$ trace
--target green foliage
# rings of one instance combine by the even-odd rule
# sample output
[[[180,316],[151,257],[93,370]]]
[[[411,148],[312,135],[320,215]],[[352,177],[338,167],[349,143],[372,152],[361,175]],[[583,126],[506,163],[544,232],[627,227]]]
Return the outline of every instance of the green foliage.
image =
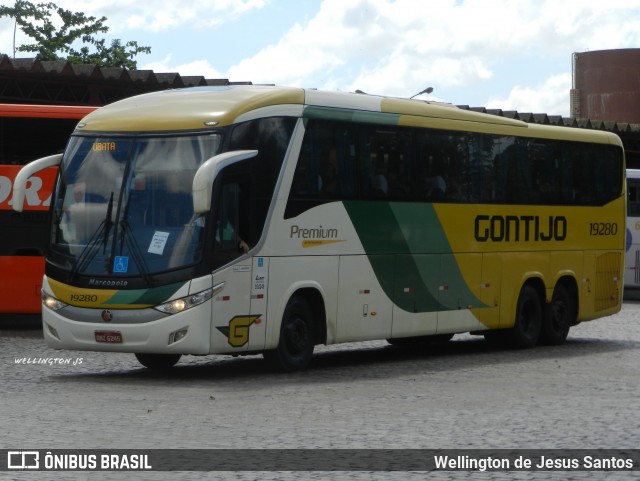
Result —
[[[137,63],[132,58],[139,53],[150,53],[151,47],[139,46],[136,41],[130,41],[123,45],[119,39],[112,40],[110,48],[105,46],[105,39],[91,41],[96,50],[95,52],[90,52],[89,46],[82,47],[79,51],[71,50],[67,59],[70,63],[87,63],[94,64],[105,67],[121,67],[129,69],[136,69]]]
[[[16,26],[25,34],[36,42],[17,47],[18,52],[34,52],[38,60],[66,60],[72,63],[90,63],[105,67],[119,67],[135,69],[138,63],[133,58],[140,53],[150,53],[151,47],[139,46],[136,41],[129,41],[123,44],[119,39],[113,40],[110,46],[106,46],[104,39],[95,39],[94,34],[109,32],[105,23],[106,17],[97,18],[93,16],[87,16],[81,12],[74,12],[57,7],[54,3],[34,3],[23,0],[16,0],[13,7],[0,5],[0,17],[8,16],[15,19]],[[79,40],[85,45],[76,51],[71,44]],[[52,19],[55,13],[60,20],[56,24],[63,23],[57,30]]]

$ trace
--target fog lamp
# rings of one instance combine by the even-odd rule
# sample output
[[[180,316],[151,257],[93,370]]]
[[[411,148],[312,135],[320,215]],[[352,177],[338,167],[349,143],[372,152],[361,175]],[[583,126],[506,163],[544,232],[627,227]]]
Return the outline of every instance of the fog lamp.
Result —
[[[186,337],[188,331],[188,327],[186,327],[174,332],[169,335],[169,340],[168,345],[170,345],[179,341]]]
[[[56,329],[53,327],[47,324],[47,328],[51,335],[57,339],[60,340],[59,336]]]

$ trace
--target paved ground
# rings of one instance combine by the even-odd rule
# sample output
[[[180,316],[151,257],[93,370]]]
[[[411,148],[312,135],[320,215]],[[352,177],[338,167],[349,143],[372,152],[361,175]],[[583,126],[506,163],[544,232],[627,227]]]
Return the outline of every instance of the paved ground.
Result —
[[[457,336],[446,348],[420,353],[392,347],[381,341],[319,348],[309,371],[296,374],[270,374],[259,357],[239,358],[213,357],[187,357],[169,374],[158,374],[142,369],[132,355],[54,351],[44,346],[39,329],[26,330],[5,322],[0,332],[0,374],[2,449],[155,448],[601,448],[634,449],[640,448],[640,421],[638,369],[640,362],[640,301],[628,301],[618,315],[573,327],[566,345],[517,351],[491,349],[479,337]],[[497,479],[633,479],[633,473],[543,472],[471,473],[455,472],[417,473],[321,472],[153,473],[131,476],[125,473],[46,473],[46,479],[247,479]],[[0,473],[0,479],[43,479],[42,473],[10,473]],[[21,364],[19,360],[61,358],[65,364]]]

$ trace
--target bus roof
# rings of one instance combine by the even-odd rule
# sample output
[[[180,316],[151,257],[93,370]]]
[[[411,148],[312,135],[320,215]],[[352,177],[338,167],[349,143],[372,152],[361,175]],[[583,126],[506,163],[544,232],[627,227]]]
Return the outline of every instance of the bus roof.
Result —
[[[126,132],[200,130],[214,126],[230,125],[243,114],[265,107],[292,105],[304,105],[304,90],[299,88],[283,88],[263,86],[198,87],[160,91],[144,94],[114,102],[87,116],[83,121],[83,131]]]
[[[425,127],[550,138],[581,140],[622,145],[620,140],[615,134],[592,130],[539,125],[493,115],[470,111],[435,102],[385,97],[358,93],[332,92],[301,88],[251,85],[216,87],[197,87],[154,92],[125,99],[106,106],[88,115],[83,121],[81,131],[104,132],[142,132],[200,130],[228,125],[253,118],[283,115],[315,117],[329,117],[385,124]]]
[[[57,105],[44,105],[22,104],[0,104],[0,117],[41,118],[80,119],[98,108],[94,106],[79,106]]]

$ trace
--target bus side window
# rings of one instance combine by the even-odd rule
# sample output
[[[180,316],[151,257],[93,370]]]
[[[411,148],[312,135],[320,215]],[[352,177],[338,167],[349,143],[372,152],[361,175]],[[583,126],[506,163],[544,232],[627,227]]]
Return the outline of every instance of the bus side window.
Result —
[[[325,196],[339,198],[341,189],[340,180],[338,161],[338,155],[335,148],[331,148],[323,160],[322,165],[322,191]]]
[[[640,182],[635,179],[627,179],[628,187],[628,215],[631,216],[636,217],[640,216],[640,200],[638,197],[638,191],[640,187]]]

